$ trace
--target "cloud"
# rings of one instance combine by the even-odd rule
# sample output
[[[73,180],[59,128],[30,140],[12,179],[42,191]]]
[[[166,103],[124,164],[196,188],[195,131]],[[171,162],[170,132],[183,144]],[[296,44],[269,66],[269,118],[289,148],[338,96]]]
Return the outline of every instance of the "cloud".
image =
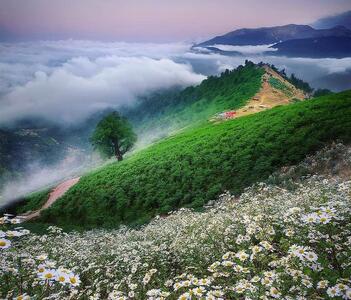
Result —
[[[146,45],[145,52],[153,57],[137,56],[142,52],[139,47],[131,46],[129,56],[110,55],[114,52],[122,53],[126,48],[115,49],[110,45],[99,50],[90,48],[90,56],[98,56],[94,58],[83,56],[73,57],[57,66],[51,63],[50,56],[64,59],[65,54],[55,55],[55,51],[52,50],[37,59],[42,61],[33,66],[33,53],[26,54],[20,65],[12,64],[17,70],[10,80],[11,84],[2,83],[9,91],[0,98],[0,119],[3,124],[26,117],[42,117],[58,123],[76,123],[82,121],[90,115],[98,110],[112,107],[117,109],[124,106],[132,105],[138,97],[159,90],[177,86],[183,87],[200,83],[206,76],[194,73],[190,64],[176,62],[168,58],[156,58],[165,55],[167,47],[161,46],[156,49],[151,49]],[[24,70],[26,63],[31,71],[35,74],[26,80],[26,71],[23,76],[17,71]],[[58,45],[60,50],[67,51],[66,43]],[[174,48],[168,46],[168,56],[172,56]],[[76,55],[77,48],[71,46],[72,55]],[[83,42],[79,47],[83,47],[89,42]],[[82,54],[88,54],[83,49]],[[37,67],[40,70],[34,71]]]
[[[95,168],[103,163],[99,156],[95,155],[95,154],[88,156],[82,151],[75,150],[69,151],[66,157],[57,163],[52,165],[47,165],[34,162],[26,167],[26,171],[22,174],[20,179],[6,183],[1,192],[0,203],[0,208],[10,203],[14,200],[36,191],[51,187],[59,183],[62,179],[76,177],[90,169]]]
[[[222,72],[226,69],[233,69],[242,64],[247,59],[256,63],[263,62],[273,64],[280,69],[285,69],[288,74],[294,73],[300,78],[310,83],[316,88],[327,88],[336,91],[351,89],[351,79],[350,75],[351,65],[351,57],[339,59],[333,58],[322,58],[318,59],[312,58],[292,58],[281,56],[276,56],[260,53],[261,49],[254,50],[250,49],[252,53],[242,56],[228,56],[217,53],[192,53],[188,52],[183,54],[183,60],[190,62],[194,68],[195,72],[199,72],[207,75]],[[252,48],[257,47],[252,45]]]
[[[235,51],[240,53],[244,55],[261,54],[265,52],[273,52],[278,50],[274,48],[269,48],[275,44],[263,45],[253,46],[247,45],[249,46],[235,46],[231,45],[213,44],[215,45],[211,46],[224,51]]]
[[[189,44],[183,43],[160,44],[146,43],[108,43],[89,41],[66,40],[68,41],[50,41],[18,43],[0,43],[0,107],[0,125],[25,117],[39,116],[61,123],[74,123],[82,121],[92,113],[105,108],[118,108],[135,103],[136,98],[157,90],[178,86],[196,85],[208,75],[218,74],[227,68],[232,69],[243,63],[246,58],[256,62],[267,62],[286,69],[288,73],[294,73],[301,78],[312,83],[314,87],[324,87],[336,90],[351,88],[350,70],[351,66],[351,58],[337,59],[315,59],[278,57],[262,53],[268,46],[257,46],[230,48],[234,46],[219,45],[223,49],[243,52],[244,56],[227,56],[211,53],[191,53]],[[327,78],[340,78],[340,83],[335,80],[327,80]]]

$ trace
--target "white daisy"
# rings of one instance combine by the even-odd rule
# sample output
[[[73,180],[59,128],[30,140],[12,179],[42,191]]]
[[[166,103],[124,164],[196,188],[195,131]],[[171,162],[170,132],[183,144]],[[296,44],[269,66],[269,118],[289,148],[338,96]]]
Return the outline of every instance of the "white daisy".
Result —
[[[0,249],[6,249],[10,247],[11,245],[11,241],[8,240],[3,238],[0,238]]]

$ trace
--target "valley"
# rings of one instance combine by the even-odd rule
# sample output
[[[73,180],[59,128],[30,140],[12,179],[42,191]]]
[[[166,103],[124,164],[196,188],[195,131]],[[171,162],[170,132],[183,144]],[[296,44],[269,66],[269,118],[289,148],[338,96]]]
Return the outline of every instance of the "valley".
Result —
[[[0,299],[11,300],[351,300],[351,4],[344,0],[322,1],[275,0],[199,1],[124,1],[78,0],[72,1],[0,0]]]

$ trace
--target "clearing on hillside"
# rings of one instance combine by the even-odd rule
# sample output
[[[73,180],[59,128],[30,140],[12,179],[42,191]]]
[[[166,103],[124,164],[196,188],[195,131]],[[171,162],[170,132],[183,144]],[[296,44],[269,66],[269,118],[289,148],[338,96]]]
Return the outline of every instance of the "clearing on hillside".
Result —
[[[262,84],[261,88],[257,94],[249,100],[249,102],[243,107],[237,111],[236,117],[256,113],[268,109],[272,108],[279,105],[286,105],[298,101],[304,100],[307,96],[303,91],[297,88],[289,82],[278,73],[268,66],[262,67],[266,70],[262,77]]]
[[[246,115],[252,114],[281,105],[285,105],[303,100],[307,98],[307,95],[301,90],[297,88],[281,75],[275,71],[268,65],[263,65],[264,73],[261,78],[261,86],[258,92],[252,97],[248,101],[244,106],[234,111],[227,111],[219,113],[210,119],[210,121],[215,121],[227,120],[240,117]]]

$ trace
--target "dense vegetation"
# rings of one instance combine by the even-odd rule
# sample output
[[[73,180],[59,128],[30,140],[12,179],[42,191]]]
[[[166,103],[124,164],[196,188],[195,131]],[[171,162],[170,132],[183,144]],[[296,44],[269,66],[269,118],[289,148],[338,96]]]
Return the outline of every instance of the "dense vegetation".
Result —
[[[124,223],[143,223],[157,214],[162,214],[180,207],[188,207],[199,208],[225,190],[238,193],[254,182],[265,179],[274,171],[283,166],[298,162],[308,154],[315,151],[331,140],[340,139],[346,141],[351,141],[351,91],[348,91],[290,105],[215,125],[209,124],[188,130],[160,142],[118,164],[112,164],[100,170],[82,177],[79,183],[71,189],[49,209],[43,212],[42,221],[63,224],[81,225],[86,227],[103,226],[114,226]]]
[[[173,128],[175,129],[207,119],[216,113],[226,110],[233,109],[243,106],[253,96],[257,93],[261,85],[261,78],[264,72],[263,68],[252,63],[247,60],[245,66],[240,66],[236,69],[231,71],[227,70],[219,76],[210,76],[199,85],[195,87],[189,87],[181,91],[170,91],[162,93],[157,93],[141,101],[140,105],[126,112],[127,116],[139,130],[145,131],[151,128]]]
[[[51,189],[45,189],[45,190],[37,192],[35,192],[29,195],[20,203],[22,205],[15,205],[16,211],[14,211],[18,214],[19,214],[40,209],[45,203],[48,200]]]
[[[281,90],[287,97],[291,97],[292,95],[291,89],[285,84],[280,80],[276,78],[272,77],[270,79],[269,77],[269,82],[272,87],[278,90]]]
[[[104,156],[110,158],[114,155],[118,161],[123,160],[123,155],[132,148],[137,138],[130,124],[127,119],[119,114],[119,113],[115,111],[105,116],[98,124],[92,135],[91,141],[95,149],[96,149]]]
[[[282,77],[288,81],[298,89],[302,90],[303,91],[308,94],[312,94],[314,90],[309,84],[309,83],[299,78],[293,73],[289,76],[286,73],[285,69],[280,70],[276,67],[273,65],[269,65],[273,70],[279,73]],[[316,96],[314,97],[320,96],[327,95],[325,94],[318,94],[313,96]],[[276,87],[274,88],[278,88],[278,89],[280,88]]]
[[[318,89],[314,91],[313,96],[315,97],[319,97],[327,95],[334,93],[328,89]]]

